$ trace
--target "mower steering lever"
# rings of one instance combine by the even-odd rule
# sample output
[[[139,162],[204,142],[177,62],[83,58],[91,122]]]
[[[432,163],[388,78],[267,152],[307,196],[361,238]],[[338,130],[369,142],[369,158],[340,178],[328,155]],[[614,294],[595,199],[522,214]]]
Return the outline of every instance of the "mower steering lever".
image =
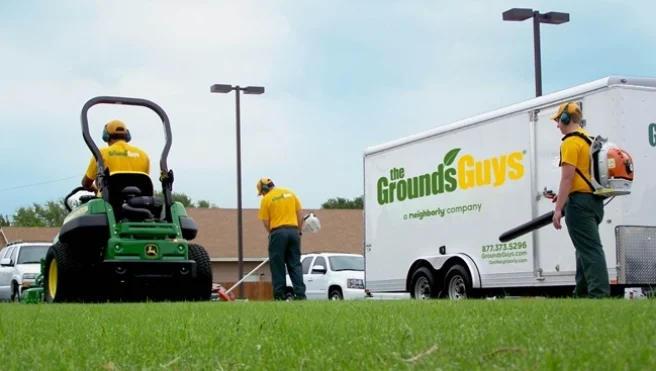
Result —
[[[63,201],[65,207],[69,212],[73,210],[71,208],[68,204],[68,199],[75,194],[80,191],[84,191],[87,189],[81,186],[79,186],[74,189],[68,194],[65,197]]]

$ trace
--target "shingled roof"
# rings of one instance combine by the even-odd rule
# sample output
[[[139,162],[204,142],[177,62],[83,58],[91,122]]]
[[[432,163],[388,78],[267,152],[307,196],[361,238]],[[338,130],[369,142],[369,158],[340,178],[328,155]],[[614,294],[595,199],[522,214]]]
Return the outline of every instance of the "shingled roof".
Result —
[[[363,210],[340,210],[323,209],[311,210],[320,218],[322,229],[317,233],[307,233],[302,236],[302,249],[303,253],[318,251],[353,253],[362,253],[363,241]],[[188,208],[187,212],[197,223],[199,230],[198,235],[194,242],[204,245],[213,260],[231,260],[237,258],[237,209],[210,209]],[[243,209],[243,246],[245,259],[259,259],[268,257],[267,248],[267,235],[260,220],[257,219],[257,209]],[[43,228],[3,227],[4,232],[9,240],[21,239],[27,241],[52,241],[59,228]],[[4,241],[0,241],[0,246],[4,245]]]

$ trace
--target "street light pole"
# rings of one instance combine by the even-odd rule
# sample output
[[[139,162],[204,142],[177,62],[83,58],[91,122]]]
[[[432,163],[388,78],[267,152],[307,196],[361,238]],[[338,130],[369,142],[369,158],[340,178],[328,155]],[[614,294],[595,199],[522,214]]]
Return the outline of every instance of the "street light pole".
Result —
[[[238,243],[238,259],[239,281],[243,279],[244,275],[243,266],[243,225],[242,192],[241,150],[241,129],[240,106],[240,93],[249,94],[254,94],[259,95],[264,93],[265,88],[257,86],[248,86],[243,88],[238,85],[235,86],[223,84],[215,84],[210,87],[210,93],[228,93],[234,90],[236,95],[235,105],[236,115],[236,150],[237,172],[237,205],[238,213],[237,217]],[[244,285],[239,284],[238,299],[244,299],[243,286]]]
[[[242,208],[242,180],[241,157],[241,133],[240,110],[240,86],[235,86],[235,95],[236,99],[235,103],[236,115],[236,157],[237,165],[236,163],[237,171],[237,203],[238,213],[237,217],[238,243],[238,263],[239,279],[241,280],[244,274],[243,263],[243,231]],[[239,299],[244,299],[243,286],[244,285],[240,284],[238,294]]]
[[[539,16],[539,11],[533,11],[533,25],[534,47],[534,65],[535,81],[536,97],[542,96],[542,76],[541,53],[540,23]]]
[[[542,77],[540,33],[540,23],[557,25],[569,22],[570,17],[569,13],[555,12],[541,13],[537,10],[522,8],[512,8],[502,13],[502,19],[505,21],[523,21],[533,17],[534,54],[535,74],[535,82],[536,96],[538,97],[542,95]]]

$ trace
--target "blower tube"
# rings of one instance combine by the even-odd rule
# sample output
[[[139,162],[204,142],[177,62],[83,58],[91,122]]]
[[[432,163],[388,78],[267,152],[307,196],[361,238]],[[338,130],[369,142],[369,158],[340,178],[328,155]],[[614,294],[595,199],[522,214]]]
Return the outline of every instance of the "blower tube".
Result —
[[[543,227],[551,223],[553,219],[554,211],[550,211],[516,227],[505,232],[499,236],[499,240],[504,243],[526,234]],[[564,210],[562,211],[563,217],[565,216]]]

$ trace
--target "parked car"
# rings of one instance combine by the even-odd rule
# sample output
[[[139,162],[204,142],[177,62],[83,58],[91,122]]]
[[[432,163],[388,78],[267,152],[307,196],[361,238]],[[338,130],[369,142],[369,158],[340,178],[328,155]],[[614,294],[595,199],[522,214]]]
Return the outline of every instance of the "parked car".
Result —
[[[4,301],[8,300],[15,301],[19,301],[22,290],[34,284],[34,280],[40,272],[40,261],[44,258],[51,243],[47,242],[30,242],[17,241],[7,244],[0,252],[0,300]]]
[[[364,256],[357,254],[335,253],[312,253],[301,255],[301,261],[303,272],[303,279],[306,286],[306,295],[308,300],[348,300],[365,298],[364,283]],[[292,300],[294,296],[290,277],[288,273],[286,279],[287,283],[286,294],[288,300]]]

